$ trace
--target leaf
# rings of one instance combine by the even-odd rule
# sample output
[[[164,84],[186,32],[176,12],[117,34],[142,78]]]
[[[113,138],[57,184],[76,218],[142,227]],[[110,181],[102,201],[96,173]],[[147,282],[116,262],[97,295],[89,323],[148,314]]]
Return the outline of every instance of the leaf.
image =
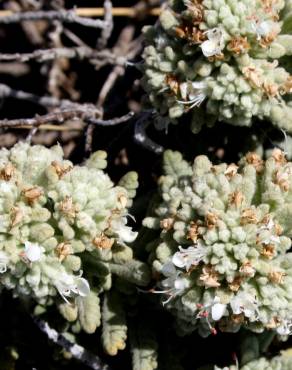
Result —
[[[127,332],[126,319],[124,310],[121,302],[121,298],[119,294],[115,292],[105,293],[102,308],[102,340],[103,346],[105,350],[109,355],[114,356],[117,354],[118,350],[122,350],[126,347]]]
[[[76,302],[78,309],[78,318],[80,322],[81,326],[85,332],[91,334],[95,332],[97,327],[100,326],[101,317],[100,308],[100,300],[96,292],[91,291],[86,297],[77,297]]]
[[[158,345],[155,337],[152,331],[147,324],[147,322],[143,324],[142,322],[137,322],[131,327],[130,334],[130,338],[132,357],[132,362],[133,370],[152,370],[157,369],[158,365],[157,360],[157,351]]]

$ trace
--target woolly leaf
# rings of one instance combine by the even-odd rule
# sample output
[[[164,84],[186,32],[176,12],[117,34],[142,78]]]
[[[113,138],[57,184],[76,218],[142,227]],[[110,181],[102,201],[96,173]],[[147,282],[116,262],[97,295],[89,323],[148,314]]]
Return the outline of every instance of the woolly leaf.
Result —
[[[103,346],[105,350],[109,355],[114,356],[117,354],[118,350],[122,350],[126,347],[127,332],[126,319],[124,310],[122,304],[120,295],[115,292],[111,292],[109,293],[105,293],[103,301],[102,310],[102,340]]]

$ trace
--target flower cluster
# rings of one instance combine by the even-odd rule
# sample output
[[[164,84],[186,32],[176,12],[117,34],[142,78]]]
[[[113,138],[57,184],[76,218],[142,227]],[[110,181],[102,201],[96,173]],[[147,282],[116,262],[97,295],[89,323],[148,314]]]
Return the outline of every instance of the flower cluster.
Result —
[[[292,224],[292,163],[286,161],[284,153],[276,148],[267,160],[263,161],[257,154],[250,152],[237,164],[226,164],[214,165],[204,156],[195,157],[193,167],[184,161],[178,152],[166,151],[164,157],[165,175],[159,180],[160,198],[151,209],[150,214],[144,221],[144,226],[158,230],[159,238],[150,241],[147,248],[150,252],[149,260],[153,267],[154,276],[158,276],[157,286],[153,291],[163,295],[163,304],[173,312],[177,319],[177,329],[184,334],[197,328],[202,336],[221,331],[235,332],[244,327],[256,332],[261,332],[265,329],[272,329],[282,336],[290,335],[292,328],[292,272],[291,268],[292,256],[288,251],[291,246]]]
[[[58,146],[48,149],[42,146],[33,146],[23,143],[18,143],[11,150],[1,149],[0,154],[0,262],[1,286],[13,291],[14,296],[27,296],[45,307],[56,302],[63,316],[72,322],[78,320],[82,328],[88,332],[94,332],[100,321],[99,293],[110,290],[112,283],[112,273],[122,279],[140,285],[147,284],[147,267],[133,258],[133,250],[126,244],[133,242],[137,234],[127,224],[128,208],[131,204],[137,185],[137,176],[134,172],[125,175],[118,186],[114,186],[111,180],[103,171],[106,166],[106,156],[104,152],[95,152],[83,166],[75,166],[69,161],[63,159],[62,149]]]
[[[285,57],[291,55],[290,14],[292,5],[290,1],[277,0],[168,0],[168,7],[164,8],[157,25],[145,28],[145,34],[148,46],[144,49],[144,85],[153,106],[163,116],[168,117],[170,121],[175,123],[177,119],[185,113],[190,111],[192,118],[192,130],[197,133],[203,124],[212,125],[218,120],[241,126],[250,126],[254,117],[270,120],[273,124],[292,133],[292,128],[290,95],[292,90],[292,80]],[[203,114],[198,114],[198,110],[202,103],[207,104]]]

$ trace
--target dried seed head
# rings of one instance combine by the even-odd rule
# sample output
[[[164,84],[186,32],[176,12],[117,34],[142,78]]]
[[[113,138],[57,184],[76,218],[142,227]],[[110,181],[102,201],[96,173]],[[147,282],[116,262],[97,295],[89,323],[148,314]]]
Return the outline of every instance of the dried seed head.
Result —
[[[268,259],[272,259],[275,255],[275,246],[272,244],[267,244],[269,245],[264,245],[262,248],[261,252],[260,252],[262,256]]]
[[[278,271],[273,271],[268,274],[269,281],[270,280],[272,283],[277,284],[282,284],[284,281],[284,277],[286,274],[282,272]]]
[[[228,284],[229,288],[232,292],[237,292],[239,289],[242,283],[242,277],[238,276],[237,277],[236,276],[232,282]]]
[[[126,208],[128,200],[126,195],[123,193],[119,193],[117,199],[118,197],[118,202],[121,204],[122,208]]]
[[[165,82],[169,87],[172,92],[176,95],[178,94],[179,90],[179,82],[176,76],[169,74],[165,76]]]
[[[241,214],[241,218],[240,221],[241,225],[252,224],[257,224],[258,220],[255,210],[252,208],[247,208],[243,210]]]
[[[238,209],[241,206],[244,200],[244,195],[239,191],[235,191],[234,193],[230,194],[229,198],[229,202],[231,205],[235,205]]]
[[[55,250],[55,252],[61,262],[69,255],[73,253],[71,245],[69,242],[63,242],[59,244],[58,244]]]
[[[20,223],[22,221],[23,217],[23,214],[22,209],[16,206],[11,208],[10,219],[11,217],[11,227],[13,227]]]
[[[74,219],[76,216],[77,212],[78,212],[76,207],[73,203],[73,201],[72,197],[68,196],[66,196],[64,200],[60,202],[59,207],[60,211],[67,217],[70,219]]]
[[[215,288],[220,286],[220,284],[218,281],[218,279],[219,275],[217,271],[215,271],[214,267],[210,265],[206,265],[208,266],[204,266],[202,270],[202,273],[199,278],[200,282],[207,288]]]
[[[68,165],[66,166],[61,164],[56,161],[53,161],[51,164],[51,165],[54,169],[59,178],[61,178],[71,170],[72,170],[73,166],[72,165]]]
[[[200,234],[198,229],[199,227],[199,225],[195,222],[192,221],[190,224],[187,235],[187,239],[190,240],[192,240],[193,243],[196,243],[198,239]]]
[[[286,83],[284,83],[279,87],[279,91],[281,95],[284,95],[290,93],[288,94],[292,93],[292,76],[289,76],[285,82]]]
[[[202,4],[202,0],[186,0],[185,3],[186,6],[188,10],[191,14],[193,22],[196,24],[198,24],[202,22],[204,18],[204,7]]]
[[[243,53],[245,53],[250,49],[250,45],[247,40],[247,37],[238,36],[233,38],[232,38],[228,45],[228,48],[229,50],[237,55],[239,55]]]
[[[174,223],[174,219],[172,218],[166,218],[160,221],[160,227],[165,230],[167,231],[171,229],[172,228]]]
[[[286,192],[289,190],[290,186],[289,179],[290,175],[288,172],[277,170],[274,175],[274,183],[278,185],[282,190]]]
[[[15,173],[16,169],[11,163],[7,163],[0,171],[0,179],[2,180],[9,181]]]
[[[40,187],[36,186],[29,188],[23,190],[22,193],[24,196],[26,200],[29,204],[32,204],[38,201],[39,197],[40,198],[42,194],[43,196],[43,191]]]
[[[246,261],[248,262],[243,263],[239,270],[241,274],[245,277],[253,277],[255,274],[255,270],[250,261]]]
[[[260,157],[259,155],[253,152],[248,152],[245,157],[248,164],[251,164],[256,169],[257,173],[259,173],[263,170],[264,162]]]
[[[114,239],[113,238],[109,238],[103,234],[99,236],[94,238],[92,242],[97,248],[106,249],[111,249],[114,243]]]
[[[217,226],[218,220],[218,215],[216,215],[216,214],[212,212],[208,212],[205,217],[205,219],[208,229],[211,229]]]
[[[279,89],[278,85],[271,83],[264,82],[262,85],[262,88],[264,92],[268,97],[272,97],[273,98],[279,96]]]
[[[247,81],[254,87],[256,88],[260,88],[262,84],[262,79],[261,72],[254,67],[254,66],[251,66],[247,67],[243,67],[242,72]],[[254,154],[256,153],[251,153]]]
[[[233,163],[229,165],[224,173],[226,177],[228,177],[230,179],[234,177],[237,173],[238,169],[238,166]]]

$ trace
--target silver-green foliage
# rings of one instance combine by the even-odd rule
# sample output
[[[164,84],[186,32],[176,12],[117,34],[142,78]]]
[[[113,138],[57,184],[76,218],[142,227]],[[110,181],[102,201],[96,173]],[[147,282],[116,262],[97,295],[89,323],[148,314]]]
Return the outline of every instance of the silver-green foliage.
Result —
[[[103,170],[106,166],[106,153],[97,151],[81,166],[75,166],[69,161],[64,159],[61,147],[56,145],[50,149],[40,146],[33,146],[23,143],[19,143],[9,150],[3,148],[0,152],[0,258],[1,286],[13,291],[13,296],[24,296],[45,307],[54,303],[58,305],[60,313],[70,322],[78,320],[78,324],[88,333],[93,333],[100,324],[101,318],[99,293],[110,290],[114,279],[113,275],[117,270],[119,278],[140,285],[147,285],[148,273],[147,266],[133,259],[133,251],[127,244],[132,243],[137,234],[127,224],[128,208],[131,204],[137,187],[137,173],[129,172],[121,181],[121,185],[115,186]]]
[[[149,260],[153,267],[154,276],[158,276],[156,291],[164,296],[163,303],[177,317],[177,330],[183,334],[198,329],[201,335],[205,336],[217,330],[235,332],[244,327],[256,332],[261,332],[265,329],[275,330],[281,337],[290,334],[292,323],[292,253],[287,252],[291,246],[292,226],[292,163],[286,161],[284,154],[277,148],[265,162],[256,153],[248,153],[240,162],[238,166],[234,164],[213,165],[206,156],[196,157],[192,166],[186,162],[178,152],[166,151],[164,157],[164,174],[159,181],[159,199],[144,222],[144,226],[158,230],[157,238],[150,241],[147,247],[150,254]]]
[[[174,123],[185,113],[191,111],[192,117],[192,130],[197,133],[203,124],[212,125],[218,120],[241,126],[251,126],[254,117],[270,120],[273,124],[292,133],[292,105],[290,96],[292,89],[290,73],[286,70],[287,60],[292,53],[291,43],[292,37],[292,6],[290,0],[168,0],[167,6],[163,8],[159,21],[155,26],[145,28],[147,45],[144,51],[144,85],[151,102],[158,112]],[[200,114],[200,105],[206,101],[206,114]]]

